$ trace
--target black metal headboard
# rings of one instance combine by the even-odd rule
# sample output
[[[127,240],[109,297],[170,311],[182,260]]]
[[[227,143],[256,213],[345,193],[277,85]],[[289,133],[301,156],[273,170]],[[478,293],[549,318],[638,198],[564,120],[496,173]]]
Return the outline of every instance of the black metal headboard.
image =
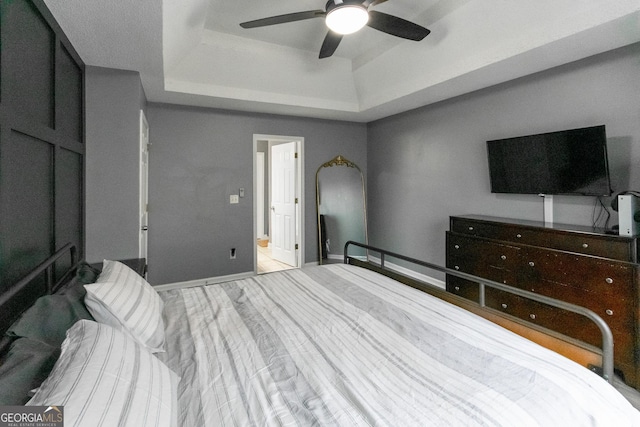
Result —
[[[70,281],[73,277],[79,262],[77,258],[76,248],[72,243],[68,243],[15,284],[0,295],[0,337],[0,355],[4,354],[11,342],[4,334],[23,312],[27,309],[41,296],[54,293]],[[68,255],[71,260],[69,269],[64,272],[59,278],[54,278],[55,262]]]

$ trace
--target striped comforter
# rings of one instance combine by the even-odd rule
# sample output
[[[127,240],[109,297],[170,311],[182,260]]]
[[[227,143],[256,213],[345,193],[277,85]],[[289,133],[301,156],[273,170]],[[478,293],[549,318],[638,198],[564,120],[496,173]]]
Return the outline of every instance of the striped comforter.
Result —
[[[591,372],[558,355],[456,307],[368,270],[346,265],[327,265],[269,274],[221,284],[162,292],[167,330],[167,353],[160,356],[181,378],[179,394],[181,426],[360,425],[410,426],[441,425],[518,426],[640,425],[640,415],[613,387]]]

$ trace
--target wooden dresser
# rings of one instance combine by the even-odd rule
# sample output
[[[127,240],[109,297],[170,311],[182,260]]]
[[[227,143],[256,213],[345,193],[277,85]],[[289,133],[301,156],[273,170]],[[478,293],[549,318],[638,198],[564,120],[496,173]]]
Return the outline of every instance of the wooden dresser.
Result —
[[[616,372],[623,374],[627,383],[640,389],[640,336],[638,238],[606,234],[601,230],[589,227],[558,224],[548,227],[540,222],[481,216],[458,216],[450,218],[450,229],[447,233],[447,267],[589,308],[599,315],[609,324],[614,336],[614,355]],[[486,306],[595,345],[601,345],[600,330],[584,317],[489,288],[486,289]],[[447,279],[447,291],[478,302],[478,284],[449,275]]]

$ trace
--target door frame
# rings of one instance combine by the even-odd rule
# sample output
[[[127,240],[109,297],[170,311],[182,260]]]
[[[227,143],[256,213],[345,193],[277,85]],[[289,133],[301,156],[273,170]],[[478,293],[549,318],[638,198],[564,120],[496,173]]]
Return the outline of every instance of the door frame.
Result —
[[[261,152],[255,152],[256,170],[255,176],[256,182],[256,187],[255,191],[256,197],[256,204],[254,204],[254,209],[256,217],[256,234],[257,238],[261,238],[264,235],[265,225],[264,217],[265,213],[265,203],[264,192],[266,187],[265,176],[266,166],[265,157],[265,153]]]
[[[273,143],[296,142],[298,157],[296,182],[298,202],[296,212],[297,231],[296,236],[296,241],[298,248],[296,255],[296,268],[302,267],[305,263],[305,218],[304,163],[304,137],[296,136],[273,135],[267,134],[253,134],[253,141],[253,194],[253,248],[254,272],[256,275],[258,271],[257,260],[257,240],[259,236],[257,234],[257,192],[258,186],[256,158],[258,141],[268,141],[270,147]],[[266,164],[270,166],[271,158]],[[265,200],[265,206],[268,201],[269,200]],[[270,182],[268,186],[270,192]]]
[[[138,254],[139,258],[148,258],[148,227],[149,221],[148,214],[149,162],[149,148],[150,144],[149,137],[149,127],[144,110],[141,109],[139,116],[140,129],[139,130],[139,220],[139,245]]]

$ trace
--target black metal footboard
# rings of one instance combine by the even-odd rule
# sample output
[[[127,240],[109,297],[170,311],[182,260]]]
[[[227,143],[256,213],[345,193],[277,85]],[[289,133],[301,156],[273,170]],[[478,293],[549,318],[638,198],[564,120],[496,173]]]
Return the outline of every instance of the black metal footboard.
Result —
[[[373,270],[396,279],[402,274],[385,266],[385,258],[390,257],[417,265],[436,271],[459,277],[479,284],[479,297],[478,306],[485,309],[485,290],[487,286],[498,290],[517,295],[521,297],[578,314],[588,318],[598,326],[602,335],[602,375],[609,383],[613,382],[614,375],[613,340],[612,333],[608,325],[601,317],[591,310],[580,306],[509,286],[503,284],[413,258],[368,245],[348,240],[344,248],[344,263],[356,265]],[[368,260],[364,261],[348,254],[350,246],[360,247],[380,255],[380,263],[376,264]],[[445,292],[442,288],[410,277],[410,281],[419,281],[421,286],[441,292]]]

